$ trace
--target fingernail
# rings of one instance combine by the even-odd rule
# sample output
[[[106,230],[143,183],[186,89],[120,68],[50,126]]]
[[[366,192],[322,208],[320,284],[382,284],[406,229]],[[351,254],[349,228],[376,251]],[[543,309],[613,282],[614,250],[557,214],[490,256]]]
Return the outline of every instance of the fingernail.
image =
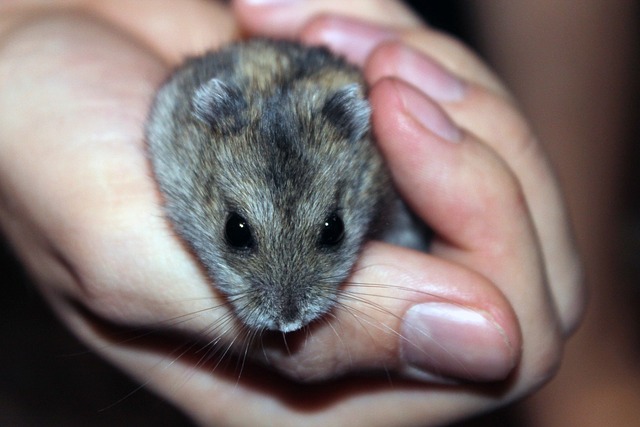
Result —
[[[309,33],[303,35],[304,40],[313,44],[321,44],[330,47],[333,51],[343,55],[351,62],[357,64],[363,64],[370,53],[380,42],[394,38],[396,33],[391,30],[377,25],[357,20],[341,17],[331,17],[321,22],[320,27],[316,30],[312,28]]]
[[[396,76],[419,89],[432,98],[439,101],[451,102],[461,100],[464,96],[466,92],[466,84],[432,59],[406,46],[402,46],[398,48],[393,57],[395,64]]]
[[[396,82],[395,85],[406,112],[428,130],[444,139],[453,142],[461,141],[462,135],[460,130],[449,118],[440,107],[430,100],[417,90],[407,85]]]
[[[515,353],[503,329],[488,317],[488,314],[470,308],[444,303],[423,303],[410,308],[403,318],[401,356],[408,365],[408,372],[424,373],[426,378],[453,378],[468,381],[495,381],[504,379],[516,365]]]
[[[299,2],[305,0],[243,0],[245,4],[252,6],[260,6],[277,5],[281,4]]]

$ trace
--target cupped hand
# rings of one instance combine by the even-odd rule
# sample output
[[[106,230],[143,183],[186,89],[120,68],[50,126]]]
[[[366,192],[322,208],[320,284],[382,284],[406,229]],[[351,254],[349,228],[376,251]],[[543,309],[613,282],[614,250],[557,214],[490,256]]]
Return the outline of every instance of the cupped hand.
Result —
[[[234,6],[249,33],[288,37],[294,27],[306,41],[326,44],[363,65],[371,87],[374,130],[399,188],[411,206],[437,232],[432,253],[422,254],[376,242],[369,244],[344,291],[344,301],[333,315],[285,345],[264,343],[253,357],[265,359],[279,374],[239,357],[236,362],[218,364],[235,339],[223,329],[229,314],[196,263],[165,221],[144,150],[143,124],[155,89],[182,56],[211,48],[237,35],[230,13],[214,2],[140,2],[78,2],[78,8],[27,8],[5,16],[0,55],[0,227],[62,318],[94,348],[177,404],[200,423],[222,425],[261,425],[266,413],[275,425],[399,425],[432,424],[458,419],[508,402],[539,386],[557,367],[564,338],[575,327],[582,305],[579,269],[558,191],[541,148],[499,82],[468,51],[451,39],[421,26],[415,17],[393,2],[378,1],[379,9],[309,1],[285,8],[237,2]],[[310,19],[323,11],[349,14],[351,21],[333,16]],[[271,25],[279,16],[291,24],[281,31]],[[356,374],[361,371],[389,373],[391,378]],[[352,20],[360,16],[379,24],[374,25]],[[128,339],[117,331],[134,331]],[[263,23],[255,16],[271,16]]]

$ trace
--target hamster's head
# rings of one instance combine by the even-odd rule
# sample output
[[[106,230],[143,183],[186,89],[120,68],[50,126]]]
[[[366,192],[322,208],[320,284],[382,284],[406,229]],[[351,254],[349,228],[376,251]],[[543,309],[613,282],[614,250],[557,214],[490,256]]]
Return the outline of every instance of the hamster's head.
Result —
[[[197,140],[199,168],[191,193],[182,203],[192,204],[185,217],[176,219],[218,288],[226,297],[242,322],[251,329],[289,332],[301,328],[331,309],[336,302],[340,287],[352,270],[362,245],[371,234],[387,202],[389,178],[369,131],[370,109],[360,84],[347,84],[334,88],[318,88],[303,81],[265,94],[256,94],[233,83],[212,79],[197,90],[193,98],[192,139]]]

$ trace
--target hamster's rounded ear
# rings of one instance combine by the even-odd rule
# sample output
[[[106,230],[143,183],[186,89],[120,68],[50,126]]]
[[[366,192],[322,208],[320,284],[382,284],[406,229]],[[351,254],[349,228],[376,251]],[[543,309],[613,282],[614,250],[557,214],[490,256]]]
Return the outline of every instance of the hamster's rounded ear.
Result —
[[[355,83],[345,86],[329,97],[322,110],[324,117],[346,137],[353,141],[357,141],[365,136],[369,130],[370,124],[371,108],[364,96],[364,91],[361,85]]]
[[[210,126],[212,130],[222,132],[230,132],[237,131],[238,127],[242,125],[240,118],[243,112],[247,107],[247,103],[242,94],[240,89],[234,84],[227,83],[217,78],[213,78],[200,86],[194,93],[192,100],[193,114],[197,120]]]

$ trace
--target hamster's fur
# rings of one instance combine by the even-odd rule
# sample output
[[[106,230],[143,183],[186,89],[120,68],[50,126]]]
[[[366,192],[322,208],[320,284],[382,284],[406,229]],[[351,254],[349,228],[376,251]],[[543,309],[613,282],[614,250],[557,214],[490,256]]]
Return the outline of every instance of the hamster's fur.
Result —
[[[172,75],[157,94],[147,126],[147,141],[154,174],[164,199],[166,211],[176,231],[190,246],[208,272],[214,285],[229,301],[239,319],[250,329],[289,331],[299,329],[328,311],[335,303],[340,285],[349,275],[366,239],[382,235],[388,240],[407,230],[407,215],[402,213],[387,170],[371,136],[369,125],[370,111],[363,79],[358,69],[321,47],[308,47],[292,42],[258,39],[233,44],[220,50],[189,60]]]

